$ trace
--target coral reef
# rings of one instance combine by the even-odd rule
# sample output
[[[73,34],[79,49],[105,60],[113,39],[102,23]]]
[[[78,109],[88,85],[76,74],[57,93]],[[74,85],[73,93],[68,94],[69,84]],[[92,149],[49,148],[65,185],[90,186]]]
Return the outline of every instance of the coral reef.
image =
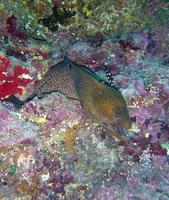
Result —
[[[50,31],[56,31],[59,29],[65,29],[73,30],[77,33],[84,36],[91,36],[95,34],[100,32],[107,35],[114,33],[114,35],[120,34],[124,32],[138,31],[144,29],[151,31],[160,27],[164,27],[168,24],[166,19],[169,14],[168,7],[168,2],[157,0],[153,3],[149,0],[139,1],[129,0],[127,1],[123,0],[113,1],[107,0],[103,2],[102,1],[94,0],[83,1],[77,0],[72,1],[66,0],[59,0],[55,1],[49,0],[38,1],[38,0],[30,2],[28,0],[20,1],[22,0],[13,1],[12,5],[10,0],[2,0],[2,4],[5,9],[6,10],[11,13],[17,18],[22,29],[26,29],[28,33],[32,35],[37,38],[41,38],[42,39],[47,38],[51,35]]]
[[[21,120],[20,119],[19,115],[16,114],[15,110],[11,106],[1,103],[0,108],[0,122],[1,128],[0,135],[1,139],[0,143],[0,147],[14,145],[14,144],[18,144],[25,141],[32,142],[34,141],[34,137],[38,134],[38,127],[34,125],[29,122],[25,122]]]
[[[169,194],[169,94],[169,61],[168,52],[169,36],[168,17],[168,0],[143,1],[125,0],[112,1],[108,0],[103,1],[89,0],[85,1],[75,0],[44,0],[40,1],[16,0],[0,0],[0,117],[0,199],[77,200],[169,200]],[[35,85],[49,68],[62,60],[64,56],[95,71],[98,76],[105,81],[109,81],[105,72],[106,68],[113,76],[113,82],[123,95],[126,101],[133,126],[128,131],[129,137],[128,141],[121,141],[109,135],[108,131],[100,123],[95,123],[86,116],[79,102],[70,99],[58,92],[44,95],[40,100],[36,97],[18,110],[10,103],[3,100],[13,94],[22,100],[26,99],[32,92]]]
[[[45,34],[49,33],[48,32],[47,28],[44,27],[42,23],[40,23],[39,19],[43,18],[43,16],[49,16],[52,11],[52,5],[50,0],[41,1],[37,1],[30,3],[30,2],[26,0],[22,1],[23,0],[16,1],[12,1],[12,4],[10,0],[8,1],[2,1],[5,10],[6,10],[14,15],[15,15],[15,22],[14,20],[10,22],[13,23],[12,29],[13,27],[14,29],[16,18],[19,22],[19,26],[26,30],[35,37],[40,38],[45,38]]]

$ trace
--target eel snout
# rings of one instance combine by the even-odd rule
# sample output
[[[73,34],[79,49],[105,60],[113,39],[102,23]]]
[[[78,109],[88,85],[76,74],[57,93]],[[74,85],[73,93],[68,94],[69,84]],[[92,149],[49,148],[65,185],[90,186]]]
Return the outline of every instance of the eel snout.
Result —
[[[129,138],[130,138],[130,136],[126,128],[124,128],[118,125],[114,125],[113,128],[116,132],[122,136]]]

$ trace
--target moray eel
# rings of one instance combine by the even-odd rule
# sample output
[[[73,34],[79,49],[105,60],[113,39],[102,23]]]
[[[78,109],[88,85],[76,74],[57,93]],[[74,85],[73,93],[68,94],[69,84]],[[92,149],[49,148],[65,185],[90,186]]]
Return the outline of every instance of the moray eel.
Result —
[[[116,88],[110,85],[102,80],[92,71],[86,67],[78,64],[72,61],[65,57],[64,60],[50,68],[40,81],[35,85],[34,91],[24,102],[20,101],[15,97],[10,97],[12,102],[20,107],[27,102],[31,100],[36,96],[40,98],[43,94],[47,94],[52,92],[57,91],[67,96],[68,98],[80,101],[81,105],[83,108],[87,116],[91,118],[95,122],[99,123],[105,126],[109,131],[113,135],[117,137],[121,140],[125,139],[127,135],[127,131],[125,131],[131,127],[131,121],[128,112],[125,100],[120,91]]]

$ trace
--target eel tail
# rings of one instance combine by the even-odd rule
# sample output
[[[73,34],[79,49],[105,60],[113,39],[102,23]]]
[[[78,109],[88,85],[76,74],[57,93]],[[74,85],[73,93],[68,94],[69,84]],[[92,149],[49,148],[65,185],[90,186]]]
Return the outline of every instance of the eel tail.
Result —
[[[13,104],[16,109],[19,109],[28,102],[32,100],[35,96],[33,93],[32,95],[31,95],[25,100],[23,100],[23,101],[18,98],[14,95],[12,95],[7,98],[1,101],[5,102],[9,102]]]

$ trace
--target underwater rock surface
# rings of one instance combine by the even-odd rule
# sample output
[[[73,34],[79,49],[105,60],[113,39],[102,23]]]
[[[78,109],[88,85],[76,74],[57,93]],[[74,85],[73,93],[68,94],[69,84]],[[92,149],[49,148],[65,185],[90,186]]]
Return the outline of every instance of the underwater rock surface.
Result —
[[[0,2],[0,92],[1,96],[0,107],[0,199],[49,200],[169,200],[169,58],[168,54],[169,30],[166,20],[168,13],[168,1],[156,0],[152,6],[152,1],[118,1],[111,3],[112,7],[107,8],[111,1],[86,1],[82,3],[78,1],[52,1],[48,0],[28,2],[18,0],[13,4],[9,0]],[[50,67],[62,60],[65,55],[75,62],[84,65],[95,72],[102,80],[109,82],[104,69],[109,69],[113,76],[114,85],[119,88],[126,101],[132,122],[132,126],[129,131],[130,139],[126,142],[113,137],[99,124],[95,123],[86,116],[79,102],[70,99],[58,92],[44,95],[41,99],[35,98],[18,110],[10,103],[3,101],[7,94],[14,94],[22,100],[31,94],[35,85],[43,76]],[[140,9],[148,14],[138,17]],[[18,13],[22,8],[23,19]],[[102,13],[103,18],[95,17]],[[6,92],[4,88],[11,88]],[[45,10],[41,11],[45,4]]]

